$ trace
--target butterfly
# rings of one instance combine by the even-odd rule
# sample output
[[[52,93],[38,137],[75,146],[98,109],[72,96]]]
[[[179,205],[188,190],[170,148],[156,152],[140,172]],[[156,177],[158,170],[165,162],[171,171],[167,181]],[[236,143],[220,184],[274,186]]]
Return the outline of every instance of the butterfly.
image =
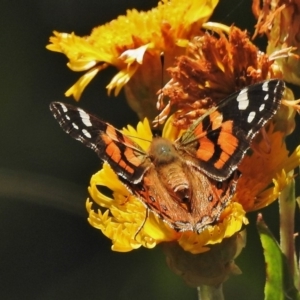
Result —
[[[192,231],[199,233],[209,226],[218,222],[221,214],[228,205],[234,194],[240,174],[237,170],[238,166],[251,144],[253,138],[270,118],[275,114],[279,107],[285,86],[282,80],[273,79],[246,87],[222,100],[217,106],[213,107],[197,120],[174,142],[162,137],[154,137],[149,144],[149,149],[145,151],[130,137],[125,135],[113,126],[88,113],[81,109],[67,104],[56,102],[50,103],[50,109],[63,130],[96,152],[101,160],[108,163],[132,194],[136,195],[148,209],[157,215],[171,227],[179,232]]]

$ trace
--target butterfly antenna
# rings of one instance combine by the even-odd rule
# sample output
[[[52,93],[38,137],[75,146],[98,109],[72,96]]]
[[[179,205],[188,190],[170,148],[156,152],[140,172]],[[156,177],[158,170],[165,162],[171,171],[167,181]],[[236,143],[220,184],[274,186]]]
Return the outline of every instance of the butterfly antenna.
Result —
[[[137,140],[145,141],[151,143],[152,141],[141,137],[129,135],[126,135],[126,137],[128,137],[132,139],[139,139]]]
[[[161,66],[162,71],[161,74],[161,87],[163,87],[164,83],[163,85],[164,81],[164,73],[163,75],[164,71],[163,73],[164,69],[164,52],[161,52],[160,56]]]
[[[240,1],[238,1],[238,2],[229,12],[226,16],[221,19],[221,22],[225,22],[229,17],[230,16],[246,1],[244,0]]]
[[[141,225],[136,232],[134,236],[134,240],[137,241],[137,239],[136,239],[138,234],[140,233],[146,222],[149,216],[149,208],[146,208],[146,212],[145,217]]]
[[[159,91],[158,92],[158,97],[157,106],[156,106],[158,110],[161,110],[161,108],[164,96],[163,94],[164,80],[164,62],[165,58],[164,56],[164,52],[161,52],[160,56],[161,70],[161,87]],[[160,125],[161,124],[160,119],[160,112],[153,122],[153,126],[156,127]]]

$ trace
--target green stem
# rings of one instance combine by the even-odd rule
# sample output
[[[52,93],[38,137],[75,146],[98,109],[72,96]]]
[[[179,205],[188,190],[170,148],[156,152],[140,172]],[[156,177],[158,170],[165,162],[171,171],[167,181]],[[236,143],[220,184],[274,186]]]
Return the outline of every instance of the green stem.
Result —
[[[224,300],[222,285],[222,284],[217,287],[212,286],[202,285],[201,286],[197,288],[198,292],[198,300]]]
[[[293,178],[290,183],[281,193],[279,197],[280,215],[280,246],[283,253],[286,256],[290,271],[292,275],[296,280],[298,271],[295,262],[295,256],[294,233],[294,223],[296,203],[295,196],[295,182]],[[295,282],[295,283],[297,287],[297,283]],[[291,176],[294,174],[290,174]]]

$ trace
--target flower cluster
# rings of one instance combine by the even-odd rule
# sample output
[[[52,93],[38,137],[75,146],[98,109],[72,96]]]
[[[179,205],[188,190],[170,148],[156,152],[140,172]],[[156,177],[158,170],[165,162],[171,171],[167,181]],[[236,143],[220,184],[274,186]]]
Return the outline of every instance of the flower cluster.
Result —
[[[116,96],[124,86],[128,102],[142,120],[146,117],[154,121],[154,125],[164,124],[162,136],[172,141],[176,140],[191,124],[228,95],[246,86],[271,78],[287,78],[286,71],[287,66],[282,58],[296,58],[291,52],[293,44],[281,43],[279,48],[275,47],[274,37],[279,25],[281,32],[280,37],[284,36],[284,30],[277,19],[279,14],[284,14],[290,6],[279,7],[271,12],[265,8],[260,10],[256,0],[253,7],[258,17],[257,34],[268,32],[270,21],[277,20],[270,34],[268,53],[261,52],[251,41],[247,33],[234,26],[228,27],[222,24],[206,23],[218,1],[214,0],[200,1],[162,0],[157,7],[148,12],[127,11],[127,16],[123,16],[105,25],[95,28],[89,37],[77,37],[74,33],[70,34],[55,32],[47,49],[64,53],[69,59],[68,67],[73,70],[87,72],[65,94],[78,100],[87,85],[97,73],[110,65],[117,67],[119,70],[107,87],[109,93],[114,90]],[[86,203],[90,224],[102,231],[104,235],[112,240],[112,250],[124,252],[142,247],[151,248],[162,242],[178,245],[187,252],[197,255],[209,251],[215,245],[231,239],[236,240],[243,226],[249,222],[245,216],[247,212],[260,209],[270,204],[277,199],[283,189],[290,184],[293,177],[290,172],[300,164],[300,146],[290,155],[286,148],[285,137],[292,132],[295,126],[295,113],[299,108],[298,102],[293,100],[292,91],[286,89],[280,110],[252,141],[251,148],[238,167],[242,175],[238,181],[236,191],[230,203],[221,214],[216,224],[211,225],[199,234],[190,231],[177,232],[144,205],[141,200],[129,192],[109,165],[105,163],[100,171],[92,176],[89,190],[92,200],[88,199]],[[135,141],[146,153],[153,138],[149,122],[145,119],[134,128],[129,126],[121,132],[131,137],[138,137]],[[165,63],[163,68],[169,70],[162,77],[169,82],[161,89],[162,66],[160,58],[163,53]],[[107,193],[102,187],[108,188],[111,193]],[[221,281],[227,276],[224,270]]]

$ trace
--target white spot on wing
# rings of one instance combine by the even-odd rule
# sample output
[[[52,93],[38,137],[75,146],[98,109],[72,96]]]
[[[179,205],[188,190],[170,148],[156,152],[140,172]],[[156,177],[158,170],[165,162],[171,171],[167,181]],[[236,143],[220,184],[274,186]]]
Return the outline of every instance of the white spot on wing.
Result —
[[[80,128],[74,123],[72,123],[72,126],[76,129],[78,130]]]
[[[264,98],[264,102],[265,101],[269,99],[269,94],[266,94]]]
[[[91,134],[85,129],[83,129],[82,132],[87,138],[91,138]]]
[[[70,121],[70,117],[67,115],[66,114],[65,118]]]
[[[251,139],[254,135],[254,133],[252,129],[250,130],[249,131],[247,135],[248,139],[250,137]]]
[[[263,83],[262,88],[263,91],[268,92],[269,90],[269,81],[267,81]]]
[[[259,111],[263,111],[265,107],[265,104],[264,103],[260,105],[259,110]]]
[[[249,113],[248,117],[247,122],[250,123],[252,122],[256,114],[257,113],[253,111]]]
[[[243,89],[239,94],[236,99],[239,103],[238,102],[238,107],[240,110],[244,110],[247,109],[248,105],[249,105],[249,101],[247,89]]]
[[[84,111],[82,109],[78,109],[78,111],[82,120],[83,123],[88,127],[92,127],[92,124],[90,120],[90,116]]]
[[[67,108],[64,104],[60,104],[63,111],[65,114],[68,110]]]

